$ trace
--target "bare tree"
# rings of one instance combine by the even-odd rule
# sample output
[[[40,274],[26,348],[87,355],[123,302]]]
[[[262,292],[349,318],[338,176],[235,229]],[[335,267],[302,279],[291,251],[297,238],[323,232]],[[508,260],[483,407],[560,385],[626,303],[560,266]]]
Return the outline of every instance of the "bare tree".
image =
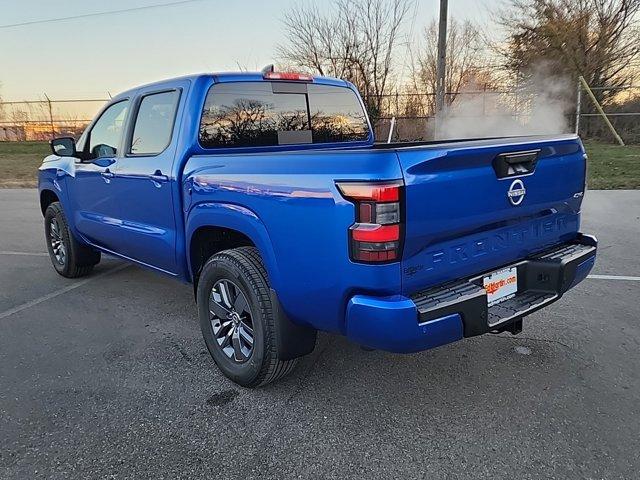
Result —
[[[447,29],[446,75],[445,80],[446,101],[449,105],[454,102],[463,88],[483,89],[493,86],[494,80],[492,75],[486,66],[488,61],[485,52],[486,48],[480,32],[476,26],[469,21],[461,22],[451,20]],[[438,25],[434,20],[424,31],[424,45],[417,54],[413,65],[412,80],[414,91],[428,92],[432,93],[436,91],[437,74],[436,76],[438,51],[437,47],[438,33]],[[432,114],[435,110],[435,95],[423,96],[427,114]]]
[[[352,50],[356,48],[355,32],[350,23],[351,19],[346,15],[327,16],[320,13],[316,4],[301,4],[293,7],[290,12],[286,13],[283,20],[286,30],[286,42],[278,47],[278,52],[283,61],[292,66],[311,71],[320,75],[326,75],[341,78],[351,77],[350,66],[350,59],[353,55]],[[340,9],[348,6],[340,2]]]
[[[556,75],[575,77],[582,74],[591,85],[600,86],[606,85],[615,88],[610,90],[600,90],[596,92],[599,100],[606,101],[616,93],[614,89],[628,82],[632,71],[630,67],[640,53],[640,30],[637,23],[640,10],[640,0],[510,0],[510,5],[499,13],[499,21],[507,31],[507,42],[501,51],[510,70],[526,75],[531,66],[543,63],[551,66]]]
[[[357,86],[365,100],[370,115],[374,120],[379,114],[384,95],[389,91],[394,71],[395,63],[394,53],[400,42],[402,27],[408,13],[408,0],[333,0],[325,12],[321,12],[315,4],[302,4],[286,14],[283,21],[286,29],[286,41],[277,48],[283,63],[316,73],[346,79]]]

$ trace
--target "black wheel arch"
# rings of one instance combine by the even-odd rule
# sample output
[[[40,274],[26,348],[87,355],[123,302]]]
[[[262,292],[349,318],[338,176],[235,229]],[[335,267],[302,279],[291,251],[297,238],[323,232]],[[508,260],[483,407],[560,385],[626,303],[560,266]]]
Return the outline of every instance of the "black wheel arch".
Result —
[[[247,236],[241,232],[230,228],[211,226],[205,226],[197,229],[193,234],[190,241],[189,250],[189,264],[192,274],[192,280],[194,292],[194,298],[197,302],[197,293],[199,277],[203,267],[212,256],[222,251],[245,246],[256,247],[253,241]]]
[[[49,205],[55,202],[60,202],[59,196],[52,190],[48,189],[43,189],[40,193],[40,202],[41,210],[43,217]]]

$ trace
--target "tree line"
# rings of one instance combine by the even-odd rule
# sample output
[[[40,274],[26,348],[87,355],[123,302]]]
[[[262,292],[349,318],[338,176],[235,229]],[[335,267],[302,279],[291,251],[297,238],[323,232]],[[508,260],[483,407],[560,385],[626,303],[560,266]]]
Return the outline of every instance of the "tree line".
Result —
[[[636,74],[640,51],[639,0],[508,0],[491,14],[492,24],[482,25],[450,18],[447,33],[447,61],[445,85],[447,103],[454,103],[458,95],[466,89],[497,89],[506,85],[523,85],[530,81],[565,79],[575,86],[579,75],[583,75],[590,85],[609,87],[594,91],[599,101],[606,104],[614,102],[620,86],[628,85]],[[406,32],[416,23],[414,4],[408,0],[331,0],[328,5],[319,8],[317,3],[300,4],[283,17],[285,40],[277,47],[281,66],[346,79],[355,84],[364,97],[369,114],[375,119],[383,112],[385,97],[398,92],[435,92],[437,51],[437,24],[433,22],[426,26],[415,45],[408,43]],[[410,113],[415,108],[432,115],[434,108],[434,96],[425,95],[418,106],[405,101],[403,107]]]

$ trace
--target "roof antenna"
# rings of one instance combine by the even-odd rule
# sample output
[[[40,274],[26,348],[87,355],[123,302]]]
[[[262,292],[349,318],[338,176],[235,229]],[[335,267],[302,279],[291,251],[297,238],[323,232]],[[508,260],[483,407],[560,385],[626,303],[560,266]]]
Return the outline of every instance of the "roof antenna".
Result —
[[[272,64],[267,64],[261,71],[261,72],[263,75],[269,73],[271,73],[275,71],[274,65]]]

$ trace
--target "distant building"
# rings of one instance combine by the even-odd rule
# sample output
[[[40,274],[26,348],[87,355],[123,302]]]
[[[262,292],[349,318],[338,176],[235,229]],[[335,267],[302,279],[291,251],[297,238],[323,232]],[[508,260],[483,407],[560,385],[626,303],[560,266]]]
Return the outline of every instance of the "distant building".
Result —
[[[42,121],[26,121],[13,124],[6,124],[0,125],[0,141],[48,141],[53,137],[69,136],[78,138],[86,127],[89,122],[76,122],[66,123],[54,122],[53,127],[50,122]]]
[[[0,141],[26,141],[26,136],[25,131],[23,126],[17,125],[0,125]]]
[[[47,141],[58,134],[55,131],[55,125],[53,125],[49,122],[30,122],[25,124],[24,128],[25,134],[25,139],[28,141]]]

